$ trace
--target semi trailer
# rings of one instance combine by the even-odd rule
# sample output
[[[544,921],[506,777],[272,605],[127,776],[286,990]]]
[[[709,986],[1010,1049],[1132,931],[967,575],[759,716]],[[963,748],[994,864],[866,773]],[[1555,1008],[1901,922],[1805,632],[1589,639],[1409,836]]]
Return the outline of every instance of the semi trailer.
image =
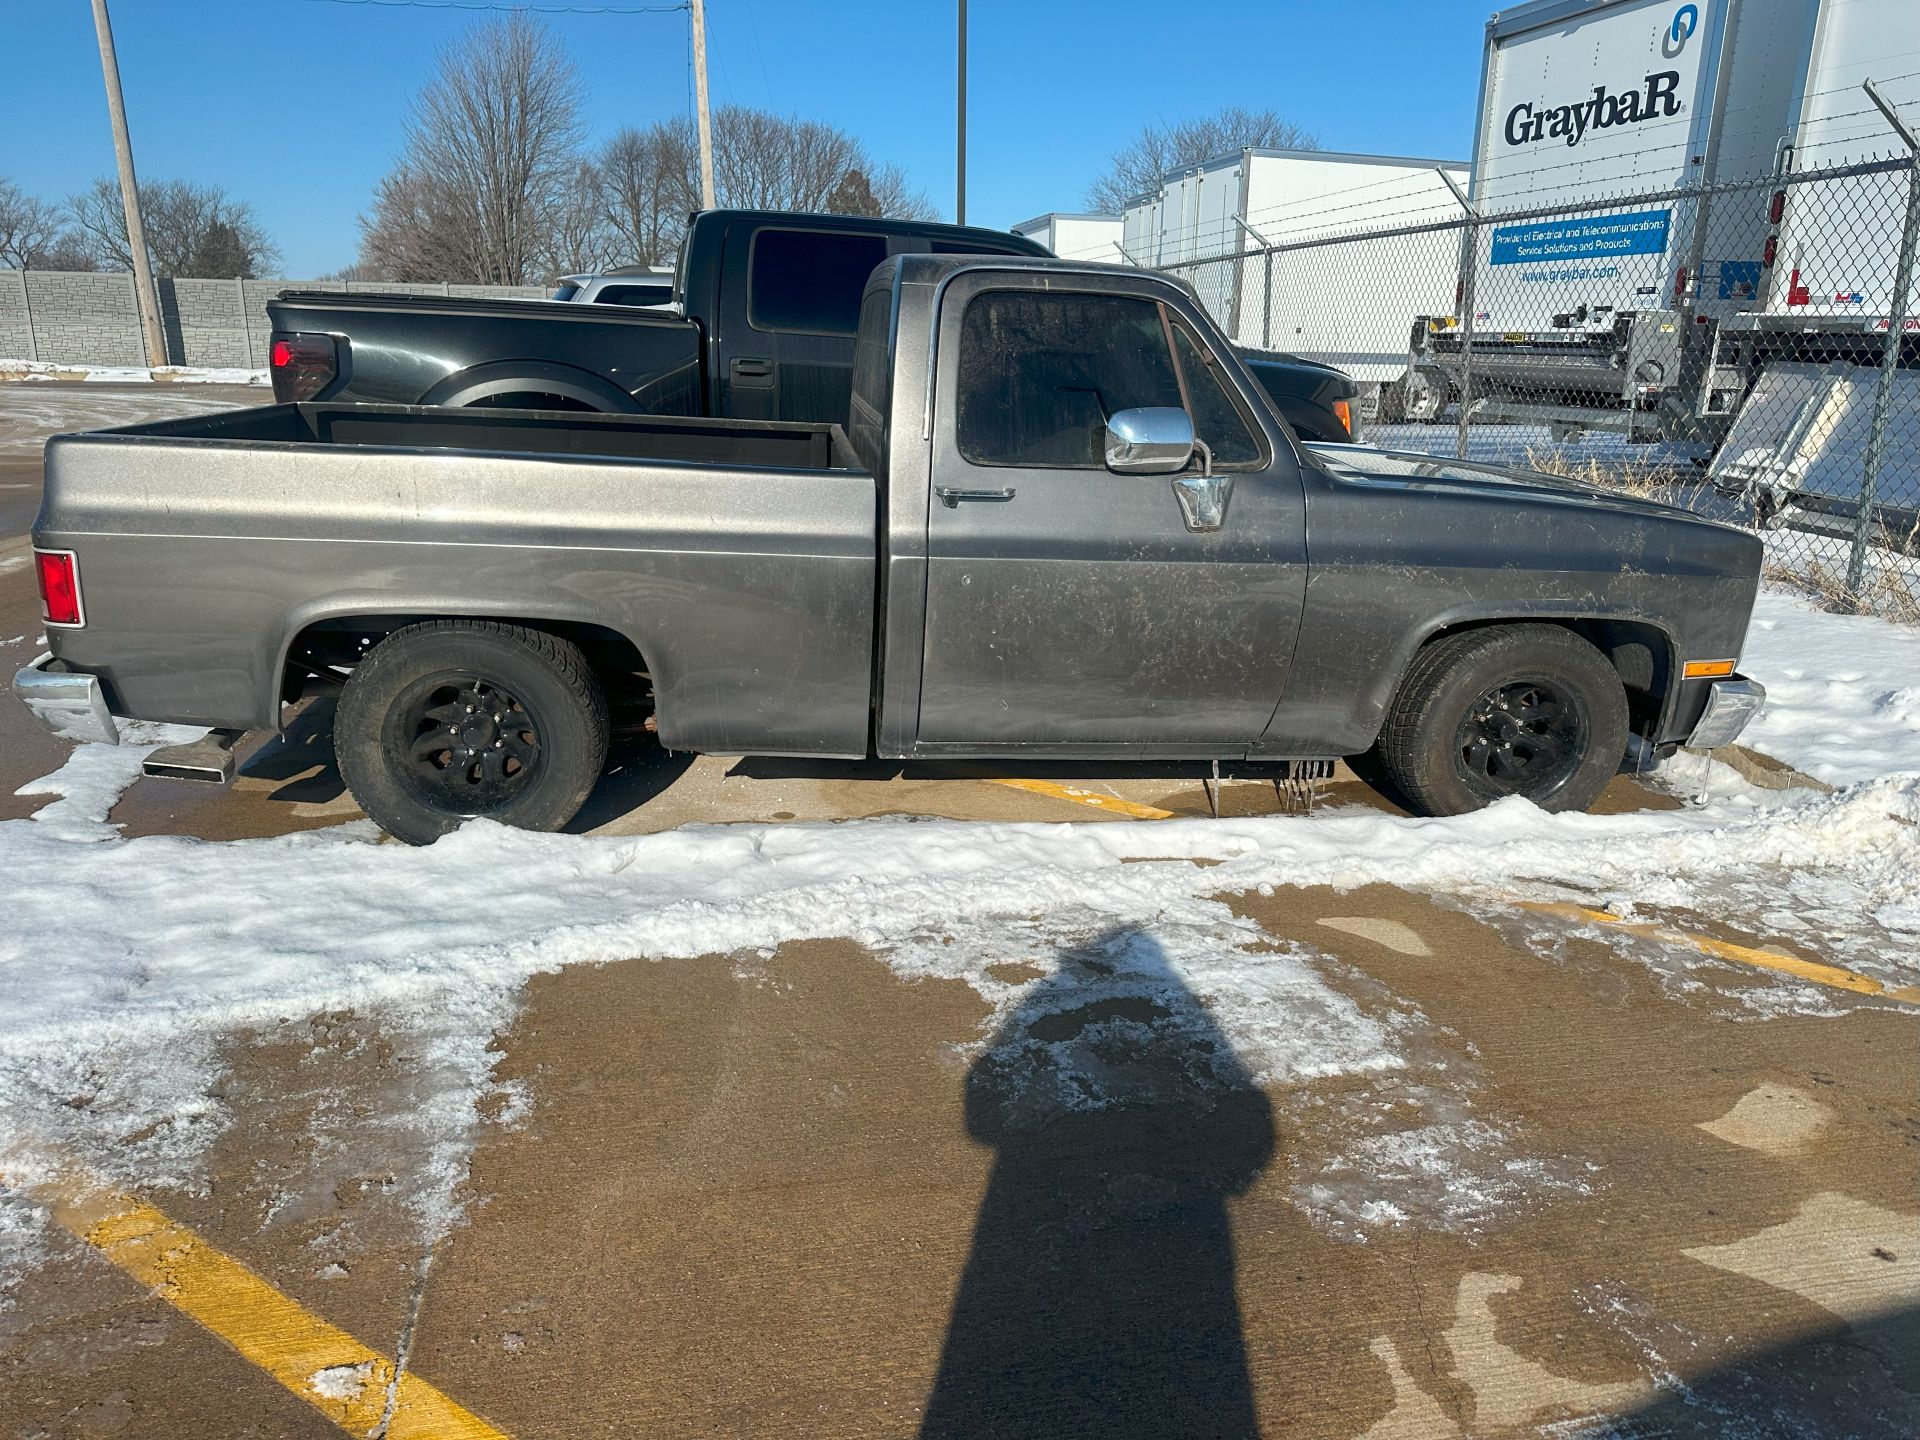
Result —
[[[1611,428],[1637,439],[1722,437],[1731,416],[1704,387],[1720,328],[1761,306],[1769,285],[1770,177],[1783,162],[1804,101],[1828,82],[1816,59],[1815,35],[1828,12],[1866,8],[1874,0],[1536,0],[1495,14],[1487,27],[1469,203],[1479,223],[1463,231],[1452,311],[1414,317],[1412,363],[1439,400],[1470,403],[1477,419],[1549,423],[1562,431]],[[1882,53],[1920,50],[1920,4],[1887,0]],[[1856,81],[1850,96],[1833,97],[1852,110],[1866,103]],[[1911,55],[1886,67],[1920,69]]]

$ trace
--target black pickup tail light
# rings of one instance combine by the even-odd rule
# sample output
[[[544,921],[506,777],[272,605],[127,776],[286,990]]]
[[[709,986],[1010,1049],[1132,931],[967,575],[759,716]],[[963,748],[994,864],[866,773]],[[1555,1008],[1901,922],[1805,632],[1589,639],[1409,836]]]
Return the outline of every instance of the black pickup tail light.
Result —
[[[337,347],[334,338],[326,334],[277,332],[272,337],[270,353],[271,380],[276,401],[283,403],[313,399],[331,384],[338,373]]]

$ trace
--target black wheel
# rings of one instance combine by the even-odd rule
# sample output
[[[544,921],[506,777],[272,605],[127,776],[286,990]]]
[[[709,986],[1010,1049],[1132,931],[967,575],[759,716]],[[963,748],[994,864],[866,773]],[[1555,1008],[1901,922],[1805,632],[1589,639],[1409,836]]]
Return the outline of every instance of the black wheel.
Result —
[[[1435,815],[1464,813],[1517,794],[1550,811],[1586,809],[1618,770],[1628,735],[1628,707],[1620,678],[1606,658],[1583,639],[1556,625],[1517,624],[1467,632],[1429,644],[1416,655],[1391,705],[1376,749],[1388,774],[1420,812]]]
[[[528,830],[557,830],[573,818],[593,789],[604,765],[608,738],[607,705],[599,684],[577,646],[543,632],[487,621],[434,621],[402,628],[374,647],[346,681],[335,720],[335,753],[343,779],[364,811],[384,829],[407,843],[426,844],[470,818],[483,817]]]

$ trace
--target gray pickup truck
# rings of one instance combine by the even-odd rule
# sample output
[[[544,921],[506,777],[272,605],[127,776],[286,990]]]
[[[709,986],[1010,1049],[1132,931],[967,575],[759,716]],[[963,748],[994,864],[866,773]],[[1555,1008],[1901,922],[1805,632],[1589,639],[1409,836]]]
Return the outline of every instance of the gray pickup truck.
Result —
[[[206,754],[245,730],[278,728],[285,705],[316,685],[339,688],[335,738],[340,771],[365,811],[399,838],[425,843],[476,815],[543,830],[566,826],[601,777],[612,709],[641,713],[670,750],[796,756],[1270,760],[1302,774],[1371,749],[1415,809],[1453,814],[1517,793],[1551,809],[1585,807],[1618,770],[1633,733],[1654,749],[1728,742],[1760,702],[1760,687],[1734,673],[1761,567],[1752,535],[1663,506],[1549,477],[1353,447],[1299,447],[1191,292],[1162,274],[1028,257],[901,255],[876,268],[862,296],[850,415],[843,425],[305,402],[54,439],[34,538],[53,652],[20,673],[16,690],[46,722],[70,734],[112,741],[116,715],[215,727],[208,741],[151,758],[157,773],[222,775]]]

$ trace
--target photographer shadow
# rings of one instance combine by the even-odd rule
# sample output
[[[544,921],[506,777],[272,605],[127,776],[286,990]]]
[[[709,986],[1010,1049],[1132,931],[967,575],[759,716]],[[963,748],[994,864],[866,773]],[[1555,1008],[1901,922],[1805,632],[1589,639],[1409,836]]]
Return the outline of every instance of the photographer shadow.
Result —
[[[920,1433],[927,1437],[1244,1437],[1258,1434],[1235,1280],[1235,1253],[1226,1200],[1250,1186],[1273,1155],[1271,1105],[1213,1020],[1148,933],[1122,928],[1061,956],[1057,971],[1033,987],[967,1076],[966,1115],[970,1136],[997,1151]]]

